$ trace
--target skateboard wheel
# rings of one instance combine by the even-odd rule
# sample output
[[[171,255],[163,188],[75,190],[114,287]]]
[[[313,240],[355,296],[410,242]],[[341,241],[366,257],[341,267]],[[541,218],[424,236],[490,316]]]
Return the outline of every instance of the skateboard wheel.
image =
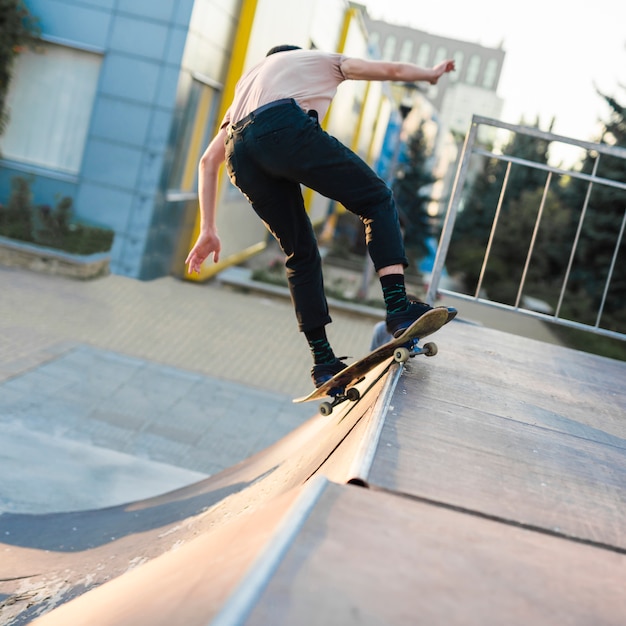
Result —
[[[359,400],[361,396],[361,395],[358,389],[354,387],[350,387],[346,392],[346,396],[350,401],[354,402]]]
[[[394,352],[394,360],[399,363],[404,363],[409,360],[410,355],[410,351],[404,347],[399,347]]]
[[[423,349],[425,356],[430,357],[437,355],[438,349],[437,345],[433,342],[429,342],[425,344],[424,343]]]
[[[331,403],[327,402],[322,402],[319,407],[319,411],[322,416],[327,416],[331,414],[333,410],[333,407]]]

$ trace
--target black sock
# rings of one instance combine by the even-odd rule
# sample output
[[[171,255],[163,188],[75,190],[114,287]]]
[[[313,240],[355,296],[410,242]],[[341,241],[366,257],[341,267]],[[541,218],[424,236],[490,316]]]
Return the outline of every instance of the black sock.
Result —
[[[403,274],[392,274],[379,277],[382,288],[385,304],[387,309],[387,313],[396,313],[404,311],[409,307],[409,302],[406,294],[405,283]]]
[[[315,365],[331,363],[337,359],[328,341],[326,334],[325,327],[320,327],[309,331],[305,331],[305,336],[309,344]]]

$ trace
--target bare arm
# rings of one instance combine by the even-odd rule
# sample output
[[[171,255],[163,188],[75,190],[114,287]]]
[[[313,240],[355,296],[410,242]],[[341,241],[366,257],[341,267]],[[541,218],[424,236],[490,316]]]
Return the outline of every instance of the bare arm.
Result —
[[[215,263],[219,262],[219,256],[221,249],[221,243],[217,232],[216,221],[216,208],[217,190],[219,169],[225,158],[225,149],[224,142],[226,135],[226,128],[220,130],[211,142],[201,157],[199,165],[199,180],[198,184],[200,213],[200,233],[185,262],[189,265],[189,273],[195,272],[199,273],[203,262],[212,254]]]
[[[454,60],[446,60],[432,68],[428,69],[409,63],[392,62],[360,59],[356,58],[346,58],[341,65],[341,69],[345,77],[352,80],[367,80],[405,82],[412,82],[425,81],[435,85],[443,74],[456,70]]]

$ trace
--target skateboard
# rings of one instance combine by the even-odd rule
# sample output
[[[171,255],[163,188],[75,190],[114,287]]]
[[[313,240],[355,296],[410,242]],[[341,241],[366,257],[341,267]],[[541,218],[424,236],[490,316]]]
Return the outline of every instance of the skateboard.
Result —
[[[424,314],[410,326],[398,337],[377,348],[361,359],[353,363],[306,396],[294,399],[293,403],[300,403],[313,401],[328,396],[332,398],[332,402],[325,401],[320,404],[319,410],[322,415],[330,415],[334,407],[347,400],[354,402],[360,398],[360,391],[354,386],[363,380],[366,374],[375,367],[387,359],[392,357],[395,362],[404,363],[411,357],[421,354],[428,356],[434,356],[437,352],[437,345],[431,342],[419,347],[419,339],[432,334],[441,328],[448,320],[448,312],[446,308],[440,307],[431,310]]]

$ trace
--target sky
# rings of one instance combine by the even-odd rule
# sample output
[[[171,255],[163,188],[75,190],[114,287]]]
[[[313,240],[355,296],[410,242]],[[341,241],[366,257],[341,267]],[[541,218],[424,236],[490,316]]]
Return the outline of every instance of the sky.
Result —
[[[553,116],[555,120],[552,132],[580,140],[597,141],[599,137],[599,120],[607,121],[610,109],[595,89],[615,97],[620,104],[626,105],[626,3],[622,0],[526,0],[514,3],[503,0],[439,0],[427,3],[419,0],[361,0],[372,18],[419,29],[433,34],[492,47],[502,46],[506,54],[497,94],[505,101],[501,120],[518,125],[522,118],[531,126],[539,115],[540,129],[548,130]]]

